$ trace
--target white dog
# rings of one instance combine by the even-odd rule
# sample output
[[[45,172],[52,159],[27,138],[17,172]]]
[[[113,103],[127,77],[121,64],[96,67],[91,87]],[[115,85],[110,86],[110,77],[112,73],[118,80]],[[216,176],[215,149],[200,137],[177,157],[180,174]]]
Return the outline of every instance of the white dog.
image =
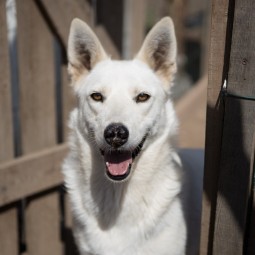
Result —
[[[173,138],[176,132],[177,122],[172,103],[169,96],[172,82],[176,69],[176,41],[173,23],[170,18],[164,18],[154,26],[146,38],[141,49],[134,60],[128,61],[113,61],[108,57],[96,36],[88,26],[80,20],[74,18],[71,27],[68,45],[69,68],[75,93],[78,99],[78,107],[71,112],[70,123],[71,130],[70,143],[70,152],[64,163],[63,170],[66,186],[70,195],[75,226],[74,230],[75,238],[81,254],[106,255],[159,255],[167,254],[174,255],[187,254],[187,216],[185,212],[193,208],[187,208],[185,176],[178,156],[173,147]]]

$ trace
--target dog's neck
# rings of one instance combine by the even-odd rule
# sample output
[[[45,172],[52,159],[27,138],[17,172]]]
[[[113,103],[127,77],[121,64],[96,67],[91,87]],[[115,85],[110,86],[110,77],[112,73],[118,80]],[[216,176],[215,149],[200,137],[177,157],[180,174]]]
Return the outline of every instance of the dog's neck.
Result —
[[[129,180],[118,183],[114,183],[107,179],[105,175],[105,163],[99,150],[89,141],[79,145],[82,153],[80,156],[80,160],[82,167],[80,174],[87,184],[86,191],[84,191],[87,200],[94,206],[90,208],[91,212],[97,219],[100,228],[105,230],[110,228],[115,225],[116,222],[123,212],[122,209],[124,203],[126,208],[130,207],[129,203],[132,203],[133,211],[135,206],[139,207],[142,206],[134,201],[141,201],[141,198],[136,196],[141,194],[146,207],[146,202],[151,204],[156,201],[146,201],[152,199],[152,195],[156,197],[157,190],[154,191],[148,190],[148,182],[153,182],[149,185],[152,190],[154,183],[158,188],[165,178],[166,177],[160,172],[165,165],[164,161],[174,161],[170,158],[174,157],[169,150],[170,144],[170,139],[167,143],[165,139],[156,138],[155,141],[147,141],[151,144],[143,150],[141,153],[135,160],[132,173]],[[179,186],[172,195],[175,196],[179,191]],[[148,166],[149,158],[152,163]],[[165,196],[171,196],[169,192]],[[86,165],[89,161],[91,165]],[[175,178],[179,178],[178,173]],[[144,192],[138,192],[138,189]],[[89,205],[83,205],[86,207]],[[83,146],[86,144],[87,147]]]

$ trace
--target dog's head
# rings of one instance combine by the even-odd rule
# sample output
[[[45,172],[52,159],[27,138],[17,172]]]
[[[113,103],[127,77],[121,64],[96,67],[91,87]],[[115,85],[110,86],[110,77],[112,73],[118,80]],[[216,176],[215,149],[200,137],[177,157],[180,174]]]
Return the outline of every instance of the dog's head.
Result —
[[[169,99],[170,86],[172,82],[174,73],[176,72],[176,41],[173,24],[171,18],[164,18],[154,26],[147,36],[140,51],[134,59],[130,61],[113,61],[108,57],[96,36],[88,26],[80,20],[74,19],[72,23],[70,33],[68,45],[69,71],[71,75],[73,87],[79,100],[79,120],[81,131],[86,137],[90,136],[95,144],[101,152],[105,161],[107,175],[111,180],[118,181],[124,180],[130,175],[132,163],[139,154],[147,139],[152,138],[161,132],[166,123],[166,103]]]

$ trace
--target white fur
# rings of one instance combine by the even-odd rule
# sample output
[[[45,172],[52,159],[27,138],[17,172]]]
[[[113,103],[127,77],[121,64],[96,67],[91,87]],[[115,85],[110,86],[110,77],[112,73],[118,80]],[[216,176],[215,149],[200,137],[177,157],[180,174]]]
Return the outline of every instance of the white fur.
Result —
[[[78,75],[71,71],[74,89],[79,103],[70,115],[70,152],[63,165],[66,186],[70,195],[75,226],[75,237],[81,254],[114,255],[161,255],[166,254],[177,255],[186,254],[187,226],[184,211],[185,206],[184,177],[179,158],[173,147],[173,138],[176,132],[177,122],[172,103],[169,96],[170,82],[167,88],[162,78],[162,72],[153,69],[151,65],[146,63],[148,48],[152,46],[148,36],[137,58],[131,61],[114,61],[108,58],[105,53],[95,52],[93,44],[94,34],[84,26],[84,42],[86,47],[86,39],[92,44],[91,59],[95,59],[92,54],[97,54],[99,61],[93,64],[92,70],[87,70],[90,63],[83,66],[76,57],[78,53],[74,54],[75,30],[79,22],[79,34],[82,26],[81,21],[75,20],[72,25],[69,43],[69,57],[75,64],[71,63],[70,69],[78,70]],[[115,122],[122,123],[129,129],[129,138],[127,143],[123,145],[123,149],[132,150],[140,143],[145,134],[149,134],[140,154],[134,161],[130,178],[124,182],[116,183],[109,181],[105,174],[105,164],[99,149],[109,149],[104,139],[104,129],[110,124]],[[172,24],[168,17],[156,25],[160,28],[152,33],[155,41],[155,33],[167,33],[166,24]],[[152,97],[147,101],[142,103],[136,103],[134,99],[140,92],[145,92]],[[100,92],[106,98],[104,102],[94,102],[90,96],[93,92]],[[172,47],[171,62],[175,61],[173,55],[176,55],[176,47],[174,42],[168,47]],[[171,40],[175,42],[173,27],[168,27]],[[98,46],[99,51],[103,51],[102,47]],[[172,77],[175,72],[170,70]],[[176,63],[170,63],[171,67]]]

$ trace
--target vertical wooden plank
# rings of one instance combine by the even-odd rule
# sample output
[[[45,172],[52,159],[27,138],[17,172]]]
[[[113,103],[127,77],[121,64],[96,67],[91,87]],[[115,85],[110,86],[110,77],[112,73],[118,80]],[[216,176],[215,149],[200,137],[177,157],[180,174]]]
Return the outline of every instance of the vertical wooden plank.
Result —
[[[1,254],[8,255],[17,255],[18,253],[18,231],[17,216],[17,212],[16,208],[8,208],[6,209],[0,210],[0,247]]]
[[[244,238],[246,227],[246,219],[248,204],[248,200],[250,189],[251,178],[250,171],[250,160],[253,140],[252,139],[255,125],[255,102],[247,101],[243,101],[236,99],[227,99],[226,103],[225,112],[222,146],[222,156],[220,164],[219,186],[218,190],[217,201],[213,249],[213,254],[230,255],[239,255],[243,254]]]
[[[6,1],[0,0],[0,67],[0,121],[0,164],[5,161],[13,158],[14,151],[13,146],[13,137],[12,116],[11,95],[10,72],[10,64],[8,50],[7,32],[6,15]],[[17,212],[16,208],[9,207],[7,208],[1,208],[0,211],[0,253],[2,254],[9,255],[18,254],[18,233]]]
[[[19,78],[20,92],[20,113],[21,129],[22,153],[25,154],[51,146],[56,144],[56,123],[55,100],[55,94],[54,90],[55,86],[54,65],[53,38],[48,29],[33,0],[27,0],[25,1],[17,1],[18,41]]]
[[[235,6],[234,15],[233,30],[230,60],[229,79],[228,92],[232,92],[242,96],[248,96],[253,97],[255,94],[254,78],[255,56],[255,18],[254,14],[255,2],[251,0],[235,0]]]
[[[176,1],[172,1],[170,5],[170,15],[172,18],[174,22],[175,27],[175,31],[178,45],[178,55],[182,57],[184,53],[185,55],[185,51],[184,46],[185,48],[184,41],[185,40],[184,33],[185,33],[184,28],[185,28],[184,24],[184,20],[185,14],[187,11],[186,9],[187,5],[185,5],[184,0],[180,0]]]
[[[57,136],[56,131],[55,85],[55,76],[53,36],[35,2],[30,0],[24,1],[17,1],[18,41],[18,53],[19,67],[20,101],[21,136],[22,144],[22,153],[26,154],[56,145]],[[58,205],[58,197],[56,193],[53,193],[31,200],[25,212],[26,234],[27,254],[35,255],[46,254],[58,255],[62,254],[62,246],[60,238],[60,217]]]
[[[123,44],[122,48],[123,56],[125,59],[129,59],[133,58],[140,48],[144,39],[145,33],[145,20],[146,8],[145,1],[143,0],[136,1],[134,0],[124,0],[124,10],[123,33]]]
[[[250,195],[253,170],[251,165],[254,151],[253,142],[253,136],[255,128],[255,102],[250,100],[231,98],[227,98],[226,100],[221,158],[220,166],[219,187],[217,198],[217,204],[214,247],[213,248],[214,254],[231,255],[239,255],[243,254],[248,208],[248,200]],[[255,66],[255,19],[254,14],[255,2],[252,0],[236,0],[235,4],[233,28],[230,59],[230,65],[228,77],[228,84],[227,88],[228,92],[241,96],[255,97],[255,91],[254,82],[255,76],[254,72]]]
[[[0,137],[0,161],[11,159],[13,156],[13,138],[12,115],[11,95],[10,72],[10,66],[8,45],[7,36],[6,14],[5,1],[1,0],[0,3],[0,35],[0,78],[1,76],[0,83]]]
[[[26,209],[26,234],[28,250],[28,254],[35,255],[46,255],[44,254],[50,255],[63,254],[62,249],[62,244],[59,240],[61,239],[60,227],[59,222],[59,196],[57,192],[55,192],[52,194],[47,196],[47,195],[35,198],[35,200],[31,200],[28,204]]]
[[[211,5],[210,1],[204,1],[204,18],[202,30],[201,35],[201,46],[200,69],[201,69],[200,72],[201,76],[202,76],[208,73],[208,66],[209,48],[210,29],[211,11]]]
[[[214,0],[212,3],[211,30],[209,61],[208,72],[207,106],[206,129],[205,160],[204,185],[202,212],[201,239],[200,244],[200,254],[212,254],[215,211],[219,168],[220,154],[222,130],[223,108],[222,104],[218,104],[220,92],[225,74],[224,67],[225,43],[227,31],[228,13],[229,0]]]

